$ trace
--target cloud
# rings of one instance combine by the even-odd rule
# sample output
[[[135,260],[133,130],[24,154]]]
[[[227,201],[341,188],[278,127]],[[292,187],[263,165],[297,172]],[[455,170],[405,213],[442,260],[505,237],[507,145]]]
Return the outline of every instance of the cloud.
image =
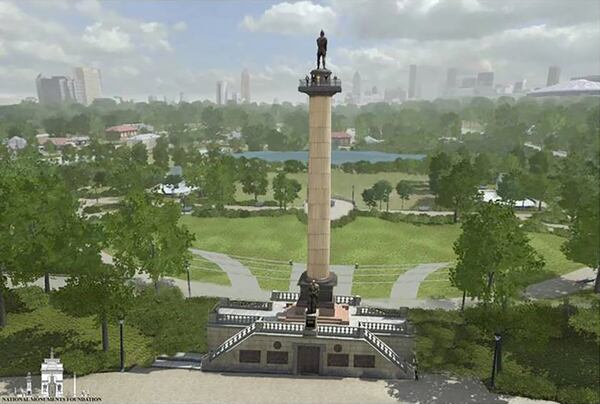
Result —
[[[317,33],[322,29],[332,30],[336,22],[336,14],[331,7],[318,5],[308,1],[300,1],[295,3],[291,3],[285,2],[273,5],[257,18],[250,16],[245,16],[241,24],[241,27],[251,32],[258,32],[275,33],[291,35],[306,34],[313,34]]]
[[[130,36],[130,35],[120,29],[120,27],[106,27],[100,22],[86,27],[82,38],[84,42],[92,46],[101,51],[112,53],[130,51],[133,47]]]
[[[187,30],[187,25],[185,21],[180,21],[176,23],[172,27],[174,31],[182,32]]]

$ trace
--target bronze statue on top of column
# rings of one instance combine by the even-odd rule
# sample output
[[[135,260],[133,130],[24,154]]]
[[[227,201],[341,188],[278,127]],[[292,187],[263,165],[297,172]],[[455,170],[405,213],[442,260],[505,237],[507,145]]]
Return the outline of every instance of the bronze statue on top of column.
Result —
[[[316,40],[318,48],[317,59],[317,69],[321,68],[320,67],[321,60],[322,58],[323,69],[325,69],[326,68],[325,63],[327,48],[327,39],[323,30],[321,30],[319,38]]]

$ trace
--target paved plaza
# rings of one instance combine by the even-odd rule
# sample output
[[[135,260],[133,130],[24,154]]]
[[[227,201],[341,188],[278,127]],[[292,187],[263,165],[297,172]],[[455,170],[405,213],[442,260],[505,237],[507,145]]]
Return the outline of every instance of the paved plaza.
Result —
[[[441,376],[425,375],[419,381],[383,380],[364,380],[351,378],[299,377],[285,377],[237,374],[206,373],[194,370],[138,368],[126,373],[100,373],[77,378],[77,393],[84,391],[91,396],[101,397],[104,404],[128,403],[162,403],[185,404],[199,403],[224,404],[315,404],[319,403],[338,404],[368,404],[405,403],[438,404],[539,404],[552,402],[503,397],[490,393],[479,381],[449,379]],[[15,388],[25,387],[25,378],[0,378],[0,397],[12,393]],[[73,378],[66,378],[64,386],[67,397],[73,392]],[[39,386],[39,375],[33,378],[33,386]]]

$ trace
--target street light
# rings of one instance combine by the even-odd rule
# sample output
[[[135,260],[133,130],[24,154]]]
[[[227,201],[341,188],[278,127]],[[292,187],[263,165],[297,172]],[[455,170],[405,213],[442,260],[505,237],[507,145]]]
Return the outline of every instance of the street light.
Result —
[[[190,275],[190,263],[188,262],[186,262],[187,283],[188,289],[188,297],[191,298],[192,296],[191,290]]]
[[[355,204],[355,187],[356,186],[352,185],[352,202],[354,206]]]
[[[125,370],[125,362],[124,341],[124,319],[120,319],[119,321],[120,339],[120,372],[124,372]]]
[[[496,373],[501,371],[501,347],[502,337],[499,333],[495,333],[494,336],[495,344],[494,349],[492,369],[491,378],[491,387],[495,389],[495,381]]]

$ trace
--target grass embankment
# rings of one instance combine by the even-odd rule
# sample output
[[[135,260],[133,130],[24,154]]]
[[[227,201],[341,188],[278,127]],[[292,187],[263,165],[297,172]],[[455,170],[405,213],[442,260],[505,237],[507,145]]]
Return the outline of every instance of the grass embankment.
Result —
[[[411,196],[409,200],[405,201],[403,205],[401,200],[395,191],[391,194],[389,209],[411,209],[421,200],[426,204],[431,206],[432,199],[427,186],[427,176],[423,175],[416,175],[397,172],[366,174],[355,174],[345,173],[338,169],[333,169],[331,174],[332,196],[340,196],[350,200],[352,197],[352,186],[354,185],[355,200],[359,208],[367,208],[362,199],[361,194],[363,190],[372,186],[379,180],[388,180],[394,188],[400,180],[407,180],[413,182],[415,189],[415,194]],[[297,180],[302,186],[302,190],[299,199],[295,201],[294,206],[301,206],[306,197],[307,181],[307,173],[294,173],[287,176]],[[268,173],[269,187],[266,195],[259,197],[259,201],[269,200],[273,200],[271,185],[274,177],[277,173]],[[236,200],[246,200],[252,197],[242,192],[242,187],[238,184],[235,196]]]
[[[102,351],[100,326],[94,317],[73,317],[62,312],[53,305],[52,293],[49,297],[38,287],[11,289],[7,294],[7,326],[0,330],[0,376],[20,376],[39,373],[40,363],[49,356],[51,347],[64,364],[66,375],[75,372],[79,375],[96,372],[119,369],[119,332],[117,320],[109,321],[109,352]],[[124,341],[126,366],[149,366],[156,355],[165,353],[170,354],[180,351],[206,352],[206,343],[204,329],[210,308],[214,306],[216,299],[197,298],[184,300],[179,290],[173,288],[163,289],[157,297],[152,286],[139,293],[125,318]]]
[[[344,227],[332,229],[331,252],[331,264],[359,264],[359,270],[355,272],[353,292],[364,297],[388,297],[392,286],[399,275],[409,268],[421,263],[444,262],[453,262],[455,257],[452,247],[460,232],[460,225],[415,225],[407,223],[394,223],[375,218],[360,217]],[[185,216],[181,219],[197,236],[194,245],[199,248],[238,256],[281,261],[281,265],[256,268],[269,270],[256,272],[260,277],[289,278],[289,270],[285,263],[290,259],[296,262],[306,262],[306,226],[299,222],[294,215],[277,217],[259,217],[235,219],[219,218],[200,218]],[[545,258],[546,264],[544,271],[524,280],[524,284],[533,283],[569,272],[583,266],[566,259],[559,248],[564,239],[551,234],[530,233],[531,245]],[[446,268],[432,274],[422,283],[419,297],[457,297],[461,294],[450,286]],[[378,267],[369,265],[393,265],[397,267],[385,273]],[[280,279],[273,280],[278,287],[285,283]],[[261,287],[271,280],[263,278]],[[280,272],[270,270],[282,268]]]
[[[230,286],[231,283],[226,273],[216,264],[200,256],[194,255],[190,265],[190,280],[216,284],[219,285]],[[187,274],[183,272],[174,276],[180,279],[187,280]]]

